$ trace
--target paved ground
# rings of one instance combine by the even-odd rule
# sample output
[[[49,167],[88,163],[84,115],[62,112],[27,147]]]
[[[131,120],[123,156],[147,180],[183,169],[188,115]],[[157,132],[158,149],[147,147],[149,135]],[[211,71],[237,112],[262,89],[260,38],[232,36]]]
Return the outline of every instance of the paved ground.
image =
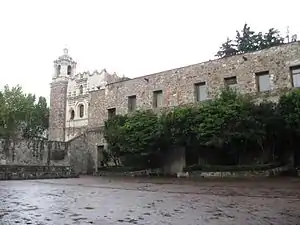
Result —
[[[180,180],[175,181],[162,179],[158,180],[115,179],[84,177],[77,179],[19,181],[0,181],[0,225],[22,224],[61,225],[91,224],[106,225],[128,225],[137,224],[144,225],[151,224],[194,225],[198,224],[205,225],[255,225],[259,224],[288,225],[300,225],[300,179],[245,181],[209,181],[189,182]]]

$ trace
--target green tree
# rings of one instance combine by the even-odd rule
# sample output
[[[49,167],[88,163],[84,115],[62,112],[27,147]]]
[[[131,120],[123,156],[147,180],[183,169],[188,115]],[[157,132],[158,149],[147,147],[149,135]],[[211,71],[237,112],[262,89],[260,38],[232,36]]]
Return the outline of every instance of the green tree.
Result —
[[[28,112],[26,122],[27,120],[26,125],[24,129],[24,137],[35,137],[42,136],[49,125],[49,108],[48,108],[46,99],[43,97],[39,97],[38,101],[35,105],[35,101],[31,102]]]
[[[297,89],[290,92],[286,94],[281,96],[278,104],[278,108],[279,112],[285,123],[285,135],[282,135],[281,139],[285,139],[288,140],[288,141],[284,147],[286,153],[292,152],[294,155],[294,161],[296,161],[296,163],[300,163],[300,153],[299,149],[300,141],[300,90]]]
[[[127,152],[136,153],[142,153],[146,154],[157,151],[159,147],[160,134],[161,134],[160,130],[161,128],[158,122],[158,115],[150,110],[146,111],[137,111],[132,115],[128,117],[122,128],[122,131],[125,136],[124,150]]]
[[[34,95],[30,94],[25,94],[20,86],[10,88],[7,84],[0,93],[0,102],[1,106],[0,111],[0,138],[7,140],[13,139],[19,137],[28,137],[39,136],[43,134],[48,127],[48,120],[49,110],[45,98],[40,98],[37,104],[35,103],[36,99]]]
[[[244,24],[244,26],[242,30],[240,31],[236,31],[236,35],[237,49],[238,53],[243,53],[255,51],[259,49],[260,41],[260,36],[262,35],[256,34],[255,33],[255,32],[251,30],[250,26],[249,26],[246,24]]]
[[[120,157],[124,153],[125,135],[127,135],[123,133],[123,127],[126,121],[127,117],[128,116],[116,115],[115,117],[111,118],[105,122],[104,136],[106,140],[108,143],[108,150],[109,151],[105,152],[107,160],[112,159],[117,166],[119,163],[118,161]]]
[[[246,23],[240,31],[236,30],[236,36],[234,40],[227,38],[227,42],[223,43],[216,55],[218,57],[225,57],[234,55],[239,54],[251,52],[279,45],[284,43],[284,39],[278,30],[274,28],[270,28],[264,35],[262,32],[257,32],[253,31],[247,23]]]
[[[262,41],[260,43],[259,49],[263,49],[271,47],[280,45],[280,44],[284,43],[284,39],[281,35],[279,31],[277,29],[271,28],[268,32],[264,34]]]
[[[227,38],[227,41],[221,45],[220,49],[215,56],[220,57],[227,57],[231,56],[236,55],[238,51],[237,52],[236,46],[231,39]]]

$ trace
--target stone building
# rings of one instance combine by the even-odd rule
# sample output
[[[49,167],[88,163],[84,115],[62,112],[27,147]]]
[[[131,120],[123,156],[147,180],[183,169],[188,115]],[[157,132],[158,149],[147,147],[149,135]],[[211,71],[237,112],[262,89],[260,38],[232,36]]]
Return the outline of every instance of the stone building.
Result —
[[[115,74],[110,74],[104,69],[100,72],[96,71],[92,72],[85,72],[76,74],[76,63],[68,54],[68,50],[64,48],[64,54],[54,61],[54,71],[51,84],[50,105],[50,116],[49,139],[55,141],[67,141],[84,131],[88,124],[89,93],[91,91],[104,89],[107,84],[121,79]]]
[[[267,97],[276,102],[280,92],[295,87],[300,87],[300,42],[293,42],[259,51],[209,61],[126,80],[122,80],[114,74],[109,74],[104,70],[99,73],[89,73],[75,74],[76,64],[65,49],[64,55],[54,62],[55,72],[51,86],[49,139],[60,141],[76,141],[84,149],[76,148],[75,154],[82,154],[81,149],[87,151],[96,169],[99,164],[101,152],[105,145],[105,141],[102,134],[102,130],[105,120],[115,114],[124,114],[139,109],[156,109],[181,105],[189,103],[204,101],[215,97],[223,87],[228,86],[236,88],[240,93],[251,93],[257,95],[259,99]],[[81,168],[85,168],[81,161],[77,163],[81,163]]]

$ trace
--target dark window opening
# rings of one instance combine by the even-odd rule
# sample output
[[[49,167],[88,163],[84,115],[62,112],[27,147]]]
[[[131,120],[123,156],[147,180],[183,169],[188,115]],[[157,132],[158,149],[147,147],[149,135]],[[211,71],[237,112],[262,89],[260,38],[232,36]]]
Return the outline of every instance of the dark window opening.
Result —
[[[154,91],[153,94],[153,107],[156,108],[163,106],[163,91],[161,90],[157,90],[159,91]]]
[[[72,121],[75,117],[75,111],[73,110],[71,110],[70,117],[70,118]]]
[[[85,105],[81,104],[79,106],[79,115],[81,119],[84,115],[84,106]]]
[[[135,111],[136,107],[136,95],[132,96],[129,96],[128,99],[128,111],[130,112]]]
[[[67,75],[71,75],[71,73],[72,69],[70,65],[67,67]]]
[[[235,76],[230,77],[224,78],[224,80],[225,86],[229,87],[230,86],[237,84],[237,77]]]
[[[79,90],[80,94],[83,94],[83,85],[80,85]]]
[[[116,116],[116,108],[111,108],[107,110],[108,112],[108,119],[110,119]]]

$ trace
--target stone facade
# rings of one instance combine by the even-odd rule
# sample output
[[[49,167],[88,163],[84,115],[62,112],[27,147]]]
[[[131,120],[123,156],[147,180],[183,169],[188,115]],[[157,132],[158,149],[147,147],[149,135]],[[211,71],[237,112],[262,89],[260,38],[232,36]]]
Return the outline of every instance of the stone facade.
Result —
[[[66,107],[66,101],[67,85],[67,81],[63,80],[55,82],[54,81],[51,85],[50,99],[51,99],[50,103],[49,122],[50,120],[49,127],[49,140],[58,141],[64,141],[65,132],[66,128],[65,129]]]
[[[68,150],[68,143],[35,139],[19,139],[9,143],[9,145],[5,146],[5,141],[0,139],[0,165],[29,165],[42,166],[46,165],[69,166],[70,158]]]
[[[65,178],[70,178],[79,177],[74,172],[72,168],[73,167],[65,166],[33,166],[17,165],[19,166],[11,165],[0,165],[0,180],[11,180],[38,179],[44,179]]]
[[[66,53],[55,62],[56,73],[53,79],[51,90],[51,102],[49,140],[67,141],[71,164],[77,167],[78,171],[88,173],[91,169],[97,171],[101,160],[101,151],[106,145],[102,131],[104,123],[110,113],[125,114],[133,110],[141,110],[150,109],[159,110],[176,106],[193,103],[214,98],[218,95],[223,87],[230,86],[242,93],[250,93],[257,96],[259,100],[267,98],[276,102],[280,92],[295,87],[300,87],[300,77],[292,76],[292,69],[300,67],[300,42],[295,42],[255,52],[214,60],[131,79],[122,80],[114,74],[109,74],[104,70],[99,73],[84,73],[75,75],[75,63]],[[182,168],[183,158],[179,157],[175,168]],[[79,105],[83,105],[83,115],[80,119]],[[61,72],[57,73],[59,64]],[[175,167],[169,163],[169,168]]]
[[[87,130],[84,134],[80,135],[73,139],[68,142],[68,146],[70,154],[70,165],[74,166],[76,172],[84,174],[90,174],[97,171],[97,170],[101,165],[101,161],[103,157],[102,152],[106,144],[103,135],[102,129],[96,129],[92,130]]]
[[[50,100],[50,112],[49,135],[49,140],[54,141],[67,141],[81,134],[85,131],[88,124],[89,93],[91,91],[104,89],[106,84],[122,79],[115,74],[109,74],[104,68],[101,72],[95,71],[93,73],[85,72],[76,74],[76,63],[68,54],[68,50],[64,48],[64,54],[54,61],[54,74],[52,78]]]
[[[89,128],[103,126],[105,121],[108,117],[108,109],[115,108],[116,114],[124,114],[128,113],[128,96],[136,96],[136,109],[150,109],[154,107],[154,91],[162,91],[162,107],[170,107],[196,102],[196,84],[203,84],[207,90],[207,99],[214,98],[225,85],[227,79],[236,78],[235,88],[242,93],[246,93],[261,94],[273,92],[287,88],[292,88],[291,67],[300,65],[300,42],[295,42],[251,53],[229,57],[165,71],[125,81],[108,84],[105,89],[91,92],[90,97],[89,119],[88,124]],[[258,78],[261,72],[267,72],[269,85],[269,90],[259,93]],[[271,98],[276,100],[277,94]]]

